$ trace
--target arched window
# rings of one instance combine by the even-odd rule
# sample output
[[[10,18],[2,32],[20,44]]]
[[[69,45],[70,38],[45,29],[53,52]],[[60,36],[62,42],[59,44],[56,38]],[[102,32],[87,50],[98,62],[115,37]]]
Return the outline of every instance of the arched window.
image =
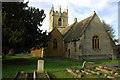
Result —
[[[62,19],[60,17],[58,20],[58,26],[61,26],[62,24]]]
[[[53,49],[56,49],[57,47],[57,39],[54,39],[53,42]]]
[[[99,49],[99,37],[97,36],[93,36],[92,43],[93,49]]]

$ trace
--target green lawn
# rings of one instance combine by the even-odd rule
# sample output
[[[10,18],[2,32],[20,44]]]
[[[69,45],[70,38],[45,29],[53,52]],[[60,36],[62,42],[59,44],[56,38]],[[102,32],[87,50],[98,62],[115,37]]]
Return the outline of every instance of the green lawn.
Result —
[[[12,57],[7,57],[3,60],[2,64],[3,64],[2,68],[4,69],[2,69],[3,73],[2,74],[3,78],[13,78],[15,76],[16,72],[21,71],[33,72],[34,71],[37,69],[37,60],[41,60],[40,58],[34,57],[28,57],[30,58],[24,57],[23,59],[23,56],[10,56]],[[83,62],[85,61],[82,60],[69,59],[57,58],[46,58],[44,59],[45,61],[45,69],[52,77],[57,78],[72,78],[76,77],[72,75],[66,71],[66,68],[71,67],[81,67]],[[120,60],[119,59],[117,60],[112,61],[114,60],[86,60],[86,61],[90,61],[100,64],[118,64]]]

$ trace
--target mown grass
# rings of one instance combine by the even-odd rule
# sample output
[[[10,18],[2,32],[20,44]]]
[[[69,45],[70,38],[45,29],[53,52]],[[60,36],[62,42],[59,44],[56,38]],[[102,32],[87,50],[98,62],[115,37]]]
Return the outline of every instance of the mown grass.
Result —
[[[11,56],[11,57],[9,56],[2,60],[2,65],[3,63],[2,68],[3,68],[2,71],[2,77],[5,78],[13,78],[15,76],[16,72],[21,71],[33,72],[33,71],[37,70],[37,60],[41,60],[41,58],[35,57],[31,57],[15,56]],[[46,58],[42,59],[45,60],[45,71],[47,71],[52,77],[57,78],[72,78],[76,77],[72,75],[66,71],[66,68],[71,67],[81,67],[83,62],[85,61],[83,60],[68,59],[60,58]],[[85,60],[89,62],[94,62],[100,64],[119,64],[120,59],[116,60],[105,60],[101,59],[103,60]]]

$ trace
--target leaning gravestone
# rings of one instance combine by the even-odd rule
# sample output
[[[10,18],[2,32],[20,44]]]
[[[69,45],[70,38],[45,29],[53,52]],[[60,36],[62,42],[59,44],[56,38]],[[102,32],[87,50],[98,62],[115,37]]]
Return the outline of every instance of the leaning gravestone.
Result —
[[[37,71],[40,72],[44,72],[44,60],[38,60],[38,64]]]
[[[94,68],[94,64],[96,63],[92,62],[88,62],[84,61],[82,67],[83,68],[95,69]]]
[[[82,67],[83,68],[85,68],[86,61],[84,61]]]

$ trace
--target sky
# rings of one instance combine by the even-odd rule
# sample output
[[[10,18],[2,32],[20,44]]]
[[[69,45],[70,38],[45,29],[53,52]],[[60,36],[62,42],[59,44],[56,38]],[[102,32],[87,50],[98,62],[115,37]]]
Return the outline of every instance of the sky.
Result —
[[[120,21],[119,23],[120,19],[120,2],[119,0],[118,11],[118,33],[119,43],[120,45]]]
[[[28,5],[31,6],[36,7],[34,8],[44,9],[45,11],[46,17],[43,22],[42,24],[44,24],[39,28],[42,29],[44,30],[42,31],[48,30],[49,24],[49,12],[53,4],[55,11],[57,10],[58,12],[61,5],[62,11],[63,11],[68,8],[68,14],[69,18],[68,19],[68,23],[69,25],[73,23],[74,22],[74,18],[77,18],[77,21],[81,21],[81,20],[86,18],[92,15],[95,10],[98,15],[101,21],[104,20],[105,20],[105,22],[111,25],[112,25],[112,26],[115,31],[116,38],[118,38],[118,1],[120,0],[30,0],[29,1]],[[28,0],[24,0],[27,1],[28,1]]]

